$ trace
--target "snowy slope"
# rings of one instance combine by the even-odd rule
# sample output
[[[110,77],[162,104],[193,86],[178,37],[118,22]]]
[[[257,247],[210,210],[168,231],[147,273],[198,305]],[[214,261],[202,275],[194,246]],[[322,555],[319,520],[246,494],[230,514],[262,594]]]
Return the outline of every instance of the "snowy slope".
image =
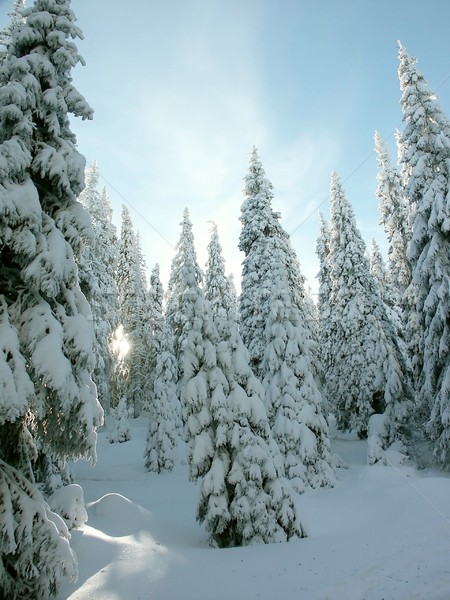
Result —
[[[450,600],[450,477],[437,472],[365,466],[365,442],[352,439],[333,439],[334,448],[349,465],[349,469],[338,469],[339,483],[334,489],[306,493],[298,497],[303,522],[308,532],[309,538],[288,543],[219,550],[208,547],[206,532],[195,522],[198,487],[187,480],[187,468],[183,460],[172,473],[159,475],[145,472],[143,457],[147,427],[146,419],[142,418],[132,421],[132,439],[122,444],[108,444],[105,431],[99,433],[98,462],[95,468],[84,462],[75,463],[74,469],[78,482],[83,486],[89,515],[88,525],[72,532],[72,543],[79,560],[79,579],[76,585],[66,584],[59,596],[59,600],[178,600],[266,599],[337,600]]]

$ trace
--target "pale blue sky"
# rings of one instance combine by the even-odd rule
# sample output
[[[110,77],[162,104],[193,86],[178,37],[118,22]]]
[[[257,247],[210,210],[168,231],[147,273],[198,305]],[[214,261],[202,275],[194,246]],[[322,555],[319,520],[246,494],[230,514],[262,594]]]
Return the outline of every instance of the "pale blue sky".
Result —
[[[314,248],[318,230],[317,207],[328,214],[329,175],[333,169],[340,174],[367,244],[374,236],[384,248],[384,232],[379,226],[375,192],[376,160],[373,151],[373,135],[375,128],[386,138],[401,125],[400,94],[397,73],[397,39],[401,40],[410,54],[415,55],[430,85],[439,95],[441,105],[450,116],[450,2],[444,0],[417,1],[413,0],[151,0],[71,0],[85,39],[77,45],[87,64],[74,70],[74,83],[96,111],[93,122],[74,123],[80,150],[89,162],[96,159],[112,200],[116,224],[120,224],[121,195],[131,204],[130,212],[136,229],[141,233],[149,267],[158,261],[167,280],[174,249],[153,230],[175,245],[184,206],[190,209],[200,264],[204,265],[209,219],[217,222],[228,268],[239,280],[241,256],[237,249],[240,224],[238,220],[249,150],[254,143],[275,189],[274,207],[282,213],[284,226],[290,232],[305,275],[315,292],[318,266]],[[13,1],[0,0],[0,25],[4,24]],[[395,161],[395,146],[392,135],[389,144]]]

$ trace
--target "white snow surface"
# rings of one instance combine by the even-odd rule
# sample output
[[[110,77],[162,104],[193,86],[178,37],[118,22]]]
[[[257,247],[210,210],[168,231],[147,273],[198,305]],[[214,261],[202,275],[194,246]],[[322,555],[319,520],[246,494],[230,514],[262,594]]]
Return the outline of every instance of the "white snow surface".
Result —
[[[77,484],[70,484],[56,490],[47,500],[51,510],[59,515],[64,521],[69,529],[81,526],[87,521],[88,517],[84,504],[83,489]]]
[[[207,544],[208,534],[195,520],[200,485],[189,482],[183,448],[173,472],[157,474],[145,470],[143,457],[148,427],[147,419],[141,417],[132,421],[132,439],[122,444],[109,444],[104,430],[98,436],[98,461],[95,467],[84,461],[77,462],[73,468],[78,481],[83,487],[90,521],[79,529],[73,530],[71,543],[78,556],[79,578],[76,584],[66,583],[58,596],[58,600],[223,600],[276,599],[330,600],[449,600],[450,593],[450,475],[430,470],[416,471],[408,467],[366,466],[367,442],[333,433],[332,452],[337,452],[348,465],[348,469],[338,469],[338,482],[335,488],[311,491],[297,496],[302,523],[308,534],[307,538],[279,544],[259,545],[228,549],[211,548]]]

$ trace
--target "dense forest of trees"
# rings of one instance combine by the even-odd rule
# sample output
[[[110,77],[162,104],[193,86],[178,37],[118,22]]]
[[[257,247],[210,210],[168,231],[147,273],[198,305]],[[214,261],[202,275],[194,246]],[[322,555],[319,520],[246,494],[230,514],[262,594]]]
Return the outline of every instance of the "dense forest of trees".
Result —
[[[69,528],[79,523],[65,521],[54,495],[73,483],[69,462],[85,457],[95,462],[96,430],[108,415],[111,443],[129,439],[128,418],[144,415],[150,420],[143,464],[156,474],[174,467],[180,438],[186,445],[189,478],[201,481],[197,519],[207,527],[212,544],[220,547],[286,540],[306,535],[298,514],[296,494],[336,484],[336,460],[330,453],[329,423],[335,418],[338,428],[368,439],[368,463],[392,464],[401,461],[450,468],[450,310],[449,211],[450,124],[411,55],[400,45],[399,66],[403,127],[398,136],[399,166],[392,165],[384,141],[375,133],[375,149],[378,162],[377,195],[389,251],[385,262],[375,242],[368,251],[337,173],[331,176],[329,223],[321,215],[317,251],[320,263],[318,306],[308,296],[298,257],[273,205],[274,193],[257,151],[253,147],[244,183],[239,246],[244,255],[240,298],[226,273],[217,224],[212,224],[205,274],[198,264],[189,209],[184,211],[166,294],[156,264],[149,279],[139,239],[127,207],[123,207],[121,232],[115,230],[107,189],[100,190],[98,164],[86,167],[70,128],[69,115],[90,120],[93,111],[72,84],[71,69],[81,60],[73,40],[81,36],[68,0],[37,0],[28,8],[15,0],[10,25],[1,33],[0,114],[0,588],[2,597],[43,599],[55,596],[64,577],[76,577],[76,558],[69,544]]]

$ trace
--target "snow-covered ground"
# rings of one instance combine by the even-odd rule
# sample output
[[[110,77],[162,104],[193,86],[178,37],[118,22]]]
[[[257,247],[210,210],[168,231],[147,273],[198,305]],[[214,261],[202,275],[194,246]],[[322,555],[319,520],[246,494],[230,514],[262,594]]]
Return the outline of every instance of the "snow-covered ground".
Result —
[[[338,469],[339,484],[334,488],[297,496],[303,522],[308,532],[308,538],[283,544],[264,545],[220,550],[208,547],[206,531],[195,522],[198,488],[189,482],[183,456],[173,472],[159,475],[145,472],[143,458],[147,428],[146,419],[132,420],[132,440],[121,444],[108,444],[106,431],[99,433],[98,462],[94,469],[86,462],[75,463],[74,470],[77,480],[83,487],[89,516],[88,524],[72,533],[72,543],[79,560],[79,578],[76,584],[65,584],[58,599],[85,600],[226,600],[275,599],[323,600],[450,600],[450,477],[442,473],[366,465],[366,443],[354,439],[333,437],[334,450],[348,463],[349,469]]]

